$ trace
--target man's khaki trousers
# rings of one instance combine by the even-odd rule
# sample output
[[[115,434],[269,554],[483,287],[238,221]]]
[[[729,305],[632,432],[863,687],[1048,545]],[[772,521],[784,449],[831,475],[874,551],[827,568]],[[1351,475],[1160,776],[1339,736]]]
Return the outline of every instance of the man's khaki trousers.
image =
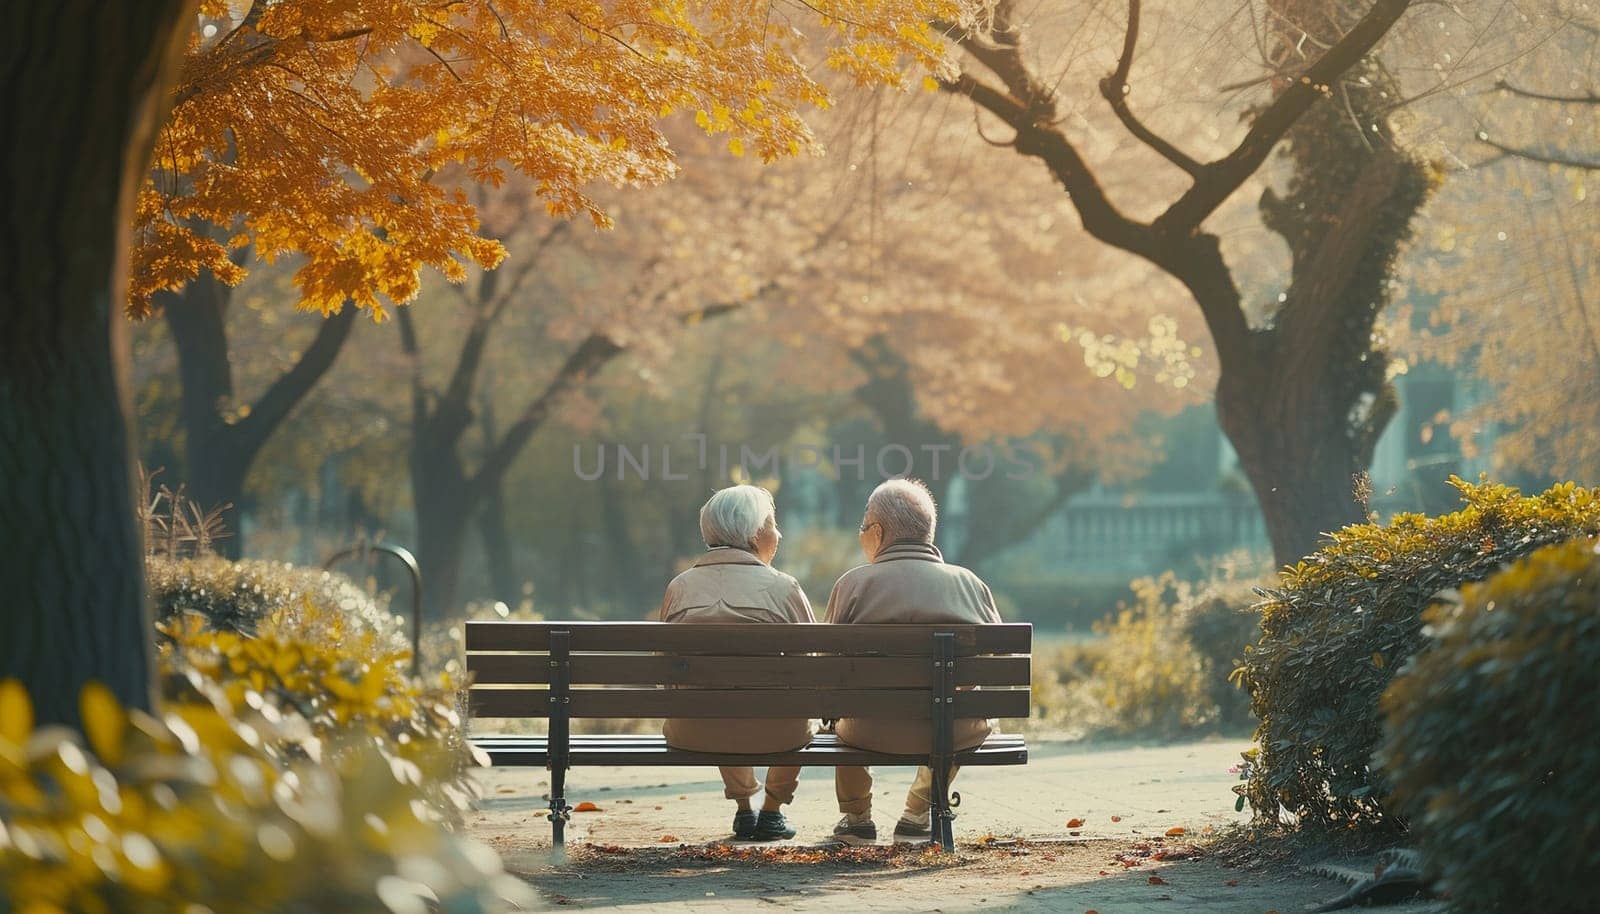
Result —
[[[863,815],[871,813],[873,779],[870,767],[854,766],[842,766],[835,769],[836,793],[841,813]],[[933,779],[931,769],[921,765],[908,792],[905,804],[906,811],[919,819],[927,814],[932,804]],[[952,783],[960,766],[952,766],[950,778]]]

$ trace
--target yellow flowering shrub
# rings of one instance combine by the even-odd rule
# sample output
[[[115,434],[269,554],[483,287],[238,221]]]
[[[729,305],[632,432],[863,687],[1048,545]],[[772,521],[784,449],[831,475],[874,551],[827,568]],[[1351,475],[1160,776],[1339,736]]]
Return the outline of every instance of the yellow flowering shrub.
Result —
[[[1488,577],[1507,563],[1548,544],[1600,533],[1600,491],[1562,483],[1537,496],[1523,496],[1516,488],[1488,483],[1471,484],[1451,477],[1465,504],[1460,511],[1438,517],[1402,513],[1387,524],[1352,525],[1338,532],[1326,546],[1282,574],[1279,587],[1266,592],[1260,643],[1247,653],[1238,674],[1252,695],[1252,707],[1259,720],[1257,751],[1243,790],[1260,825],[1275,826],[1284,821],[1326,829],[1369,828],[1404,829],[1405,820],[1390,807],[1387,783],[1371,762],[1382,731],[1378,701],[1400,667],[1424,647],[1422,615],[1440,593]]]
[[[421,678],[410,676],[410,649],[394,646],[391,638],[307,599],[297,606],[279,609],[258,621],[253,636],[212,628],[203,617],[193,613],[158,624],[162,637],[159,654],[168,700],[177,700],[198,683],[213,684],[230,706],[290,716],[301,723],[282,731],[297,752],[316,761],[331,749],[355,744],[357,736],[382,745],[398,759],[416,762],[423,755],[437,753],[450,763],[424,785],[436,807],[447,810],[463,809],[473,797],[469,772],[475,761],[461,724],[462,686],[447,672]]]
[[[1155,578],[1142,578],[1130,583],[1136,600],[1094,627],[1104,639],[1095,646],[1090,674],[1081,683],[1083,702],[1097,717],[1095,729],[1118,734],[1171,735],[1205,729],[1239,727],[1249,718],[1238,689],[1228,680],[1236,659],[1258,635],[1257,614],[1249,606],[1254,601],[1245,585],[1236,581],[1185,582],[1169,572]]]
[[[1460,598],[1432,608],[1426,615],[1428,646],[1382,696],[1386,737],[1378,757],[1392,786],[1395,803],[1413,824],[1411,834],[1440,876],[1455,911],[1473,914],[1504,911],[1575,912],[1595,910],[1593,879],[1600,865],[1600,703],[1600,543],[1581,539],[1543,548],[1478,585],[1463,587]]]
[[[400,621],[346,576],[324,570],[262,560],[231,561],[214,555],[178,559],[151,556],[146,559],[147,585],[158,622],[189,613],[200,613],[215,628],[245,633],[253,632],[258,621],[281,609],[296,607],[308,601],[339,613],[345,631],[373,631],[398,648],[406,644],[405,630]]]
[[[450,764],[435,754],[399,758],[383,743],[361,738],[317,761],[284,752],[297,718],[292,712],[234,711],[218,687],[199,681],[190,700],[169,704],[158,716],[122,709],[106,689],[92,683],[81,696],[86,739],[63,727],[33,727],[30,703],[20,683],[0,681],[0,911],[22,914],[145,914],[149,912],[324,912],[493,911],[530,901],[528,888],[505,873],[491,849],[450,833],[419,787]]]

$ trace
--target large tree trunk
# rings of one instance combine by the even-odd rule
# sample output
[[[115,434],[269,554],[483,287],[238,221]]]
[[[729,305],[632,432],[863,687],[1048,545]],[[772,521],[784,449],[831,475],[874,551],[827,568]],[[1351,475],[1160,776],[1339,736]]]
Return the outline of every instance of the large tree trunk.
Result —
[[[521,583],[516,573],[507,521],[503,479],[496,478],[487,485],[483,499],[484,503],[478,518],[478,529],[485,557],[493,598],[515,607],[521,598]],[[487,450],[500,440],[491,397],[481,397],[479,416]]]
[[[187,494],[204,510],[220,509],[223,525],[230,535],[217,544],[230,559],[242,556],[243,545],[239,522],[243,485],[250,457],[232,448],[224,411],[233,401],[234,393],[225,321],[231,290],[205,271],[178,293],[162,294],[157,299],[177,351],[180,385],[180,412],[185,432],[185,465],[180,479],[187,486]]]
[[[1320,547],[1325,534],[1367,519],[1367,508],[1356,482],[1369,468],[1377,441],[1397,410],[1398,398],[1388,376],[1389,354],[1375,338],[1376,318],[1390,302],[1393,264],[1433,186],[1426,164],[1399,148],[1385,118],[1390,98],[1401,96],[1399,87],[1374,57],[1358,79],[1342,80],[1335,97],[1315,103],[1288,132],[1282,154],[1294,166],[1284,195],[1268,190],[1259,201],[1264,223],[1287,241],[1292,256],[1291,281],[1270,328],[1255,332],[1260,349],[1253,365],[1237,371],[1217,392],[1218,417],[1254,487],[1278,563],[1291,564]],[[1279,64],[1292,71],[1307,28],[1321,41],[1346,32],[1353,23],[1352,11],[1326,0],[1274,0],[1282,27]],[[1252,372],[1264,367],[1271,374],[1251,378]]]
[[[1191,185],[1148,223],[1121,211],[1061,126],[1054,86],[1033,72],[1022,50],[1015,0],[998,0],[985,30],[958,34],[957,40],[999,85],[966,71],[940,87],[967,97],[1014,128],[1013,150],[1042,160],[1069,195],[1087,233],[1108,244],[1149,260],[1184,283],[1197,301],[1215,346],[1221,370],[1217,396],[1219,418],[1256,490],[1279,562],[1292,563],[1317,545],[1317,534],[1361,517],[1352,477],[1365,468],[1374,441],[1394,411],[1382,351],[1372,343],[1373,320],[1387,302],[1387,271],[1429,186],[1424,168],[1399,154],[1383,117],[1399,93],[1371,55],[1413,0],[1376,0],[1361,11],[1326,0],[1272,0],[1274,98],[1250,116],[1250,128],[1230,152],[1209,162],[1198,161],[1143,123],[1131,108],[1129,79],[1138,43],[1141,3],[1128,0],[1125,39],[1116,69],[1100,83],[1101,93],[1129,134],[1193,179]],[[1269,195],[1262,204],[1270,226],[1284,234],[1295,257],[1292,283],[1266,327],[1252,327],[1216,236],[1203,229],[1205,221],[1258,170],[1291,130],[1290,154],[1296,170],[1282,207]]]
[[[437,622],[452,618],[467,531],[480,506],[479,499],[474,497],[457,449],[460,432],[470,424],[470,415],[463,406],[453,410],[448,402],[440,401],[430,413],[422,401],[414,405],[416,424],[411,447],[411,480],[416,523],[416,553],[422,574],[424,619]],[[409,317],[403,318],[402,328],[409,327]]]
[[[441,393],[430,390],[423,375],[419,337],[409,307],[396,310],[402,349],[412,361],[412,406],[411,481],[417,526],[417,557],[423,573],[425,617],[435,620],[449,619],[453,611],[467,529],[493,487],[499,486],[514,461],[561,400],[624,350],[602,334],[593,333],[572,352],[544,389],[530,401],[502,435],[486,444],[484,456],[477,469],[469,474],[460,453],[461,440],[474,422],[472,403],[482,356],[492,324],[493,285],[486,273],[479,300],[483,306],[470,329],[449,381]]]
[[[623,618],[646,618],[654,605],[650,586],[644,582],[646,566],[632,535],[631,519],[616,481],[610,474],[602,474],[599,479],[600,521],[607,548],[607,556],[613,566],[608,595],[616,604]]]
[[[1364,522],[1366,509],[1356,494],[1356,478],[1370,463],[1371,447],[1357,451],[1343,424],[1330,414],[1345,397],[1338,390],[1321,397],[1295,396],[1269,384],[1241,390],[1242,385],[1219,386],[1217,394],[1217,419],[1239,457],[1240,466],[1254,490],[1276,561],[1281,565],[1293,564],[1319,547],[1324,535],[1349,524]]]
[[[204,510],[220,509],[224,526],[230,535],[217,544],[226,557],[240,558],[244,547],[240,518],[245,499],[244,486],[249,470],[272,435],[331,368],[354,325],[358,309],[348,303],[340,313],[326,319],[313,340],[292,367],[279,376],[247,410],[236,409],[226,321],[232,291],[206,271],[177,292],[157,297],[177,351],[181,386],[181,412],[185,430],[185,463],[183,479],[190,497]],[[243,412],[236,420],[231,414]]]
[[[461,576],[461,566],[471,519],[470,509],[462,500],[447,495],[448,487],[435,487],[432,494],[424,494],[414,485],[413,492],[419,499],[416,503],[416,553],[423,580],[423,618],[432,623],[456,618],[456,598]]]
[[[133,194],[143,177],[189,17],[188,3],[152,2],[123,4],[10,3],[0,30],[0,61],[8,75],[0,96],[0,120],[8,129],[0,244],[0,364],[0,588],[7,602],[5,634],[0,640],[0,678],[18,678],[31,693],[38,721],[77,725],[79,692],[88,681],[102,682],[128,707],[152,707],[151,634],[143,598],[142,549],[136,516],[123,306],[126,298],[128,234]]]

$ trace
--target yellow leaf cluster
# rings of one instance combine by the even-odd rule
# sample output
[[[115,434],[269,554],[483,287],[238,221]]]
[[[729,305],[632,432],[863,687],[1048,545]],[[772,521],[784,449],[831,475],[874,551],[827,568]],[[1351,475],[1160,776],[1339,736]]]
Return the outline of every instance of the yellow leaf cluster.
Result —
[[[705,130],[730,134],[729,148],[770,160],[814,146],[802,110],[827,105],[830,98],[799,54],[809,41],[822,45],[828,65],[863,83],[903,86],[909,65],[946,75],[952,66],[930,21],[970,23],[982,12],[982,0],[822,0],[812,5],[823,24],[806,34],[789,19],[736,0],[448,0],[288,0],[274,4],[205,2],[137,208],[128,310],[147,315],[153,295],[210,270],[227,283],[242,279],[238,253],[248,244],[264,261],[294,255],[303,308],[331,312],[350,300],[382,317],[386,303],[404,303],[416,295],[423,266],[459,281],[467,264],[493,268],[505,254],[498,242],[482,237],[477,213],[463,191],[471,183],[499,184],[511,170],[527,176],[555,215],[587,214],[600,226],[610,221],[590,191],[594,185],[633,186],[663,182],[675,173],[674,156],[659,122],[673,112],[694,112]]]
[[[0,680],[0,909],[38,914],[236,910],[309,910],[373,912],[420,908],[430,895],[452,911],[498,910],[501,899],[529,900],[490,851],[451,834],[415,782],[434,773],[431,765],[410,775],[381,744],[359,739],[334,761],[317,762],[280,751],[297,717],[229,707],[214,690],[202,690],[199,700],[170,704],[155,715],[123,709],[106,688],[92,682],[79,697],[86,737],[60,726],[34,727],[29,699],[20,683]]]

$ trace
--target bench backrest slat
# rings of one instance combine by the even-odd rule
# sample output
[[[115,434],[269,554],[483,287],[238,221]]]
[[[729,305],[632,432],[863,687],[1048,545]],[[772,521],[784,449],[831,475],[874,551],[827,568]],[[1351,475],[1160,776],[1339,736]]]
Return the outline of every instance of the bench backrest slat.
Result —
[[[734,718],[860,717],[928,720],[934,715],[936,633],[952,636],[956,716],[1026,718],[1030,712],[1031,625],[853,625],[600,623],[475,621],[466,623],[467,668],[474,678],[470,691],[472,714],[482,718],[551,717],[550,686],[554,678],[552,632],[567,632],[569,700],[562,707],[571,718]]]
[[[727,687],[932,688],[933,671],[930,659],[919,657],[776,656],[741,656],[615,654],[579,654],[571,657],[571,684],[723,686]],[[477,653],[467,656],[467,667],[476,685],[547,684],[552,677],[546,654],[514,653]],[[1012,686],[1030,681],[1030,657],[1022,655],[958,657],[955,668],[956,686]]]
[[[505,621],[468,621],[465,639],[466,651],[548,651],[551,630],[569,630],[572,652],[651,651],[751,656],[813,652],[841,655],[872,654],[930,656],[933,632],[954,632],[957,657],[984,654],[1027,654],[1031,649],[1031,624],[966,625],[695,624],[574,622],[566,623]]]
[[[900,690],[678,689],[574,689],[568,708],[572,718],[828,718],[851,717],[926,720],[932,717],[930,691],[913,689]],[[472,689],[473,716],[492,718],[545,718],[550,712],[547,689]],[[974,718],[1028,718],[1030,711],[1030,692],[1025,689],[961,691],[955,699],[955,716]]]

